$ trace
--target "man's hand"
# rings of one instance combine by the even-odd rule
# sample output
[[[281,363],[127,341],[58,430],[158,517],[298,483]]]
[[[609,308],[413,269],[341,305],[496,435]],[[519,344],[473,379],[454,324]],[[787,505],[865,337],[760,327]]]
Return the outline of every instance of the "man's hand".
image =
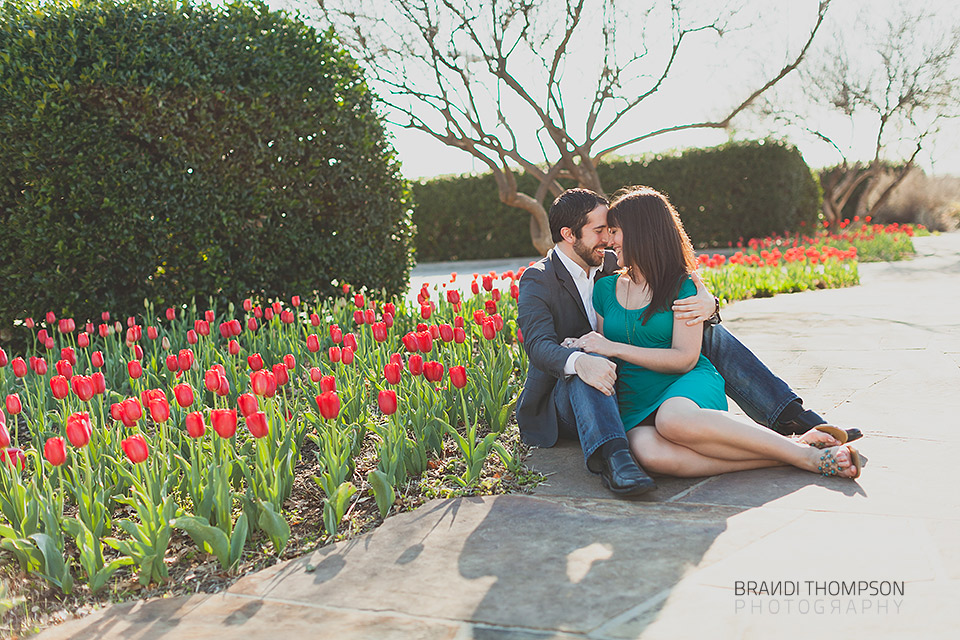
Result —
[[[609,397],[615,394],[616,366],[613,362],[602,357],[585,354],[577,358],[574,366],[577,374],[585,383],[597,389]]]
[[[697,288],[697,294],[693,296],[677,300],[671,305],[676,319],[686,319],[686,326],[692,326],[704,322],[712,316],[716,310],[716,301],[712,293],[707,290],[698,273],[694,272],[691,276]]]
[[[593,331],[579,338],[572,340],[570,346],[581,350],[588,353],[593,353],[609,357],[615,356],[614,347],[612,342],[596,331]]]

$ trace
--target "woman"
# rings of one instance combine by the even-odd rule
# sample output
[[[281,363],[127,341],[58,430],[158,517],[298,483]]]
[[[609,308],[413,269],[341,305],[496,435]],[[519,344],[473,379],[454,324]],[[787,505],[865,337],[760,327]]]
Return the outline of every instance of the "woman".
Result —
[[[575,341],[577,347],[612,358],[618,362],[617,395],[631,450],[642,466],[651,471],[676,476],[695,477],[788,464],[819,474],[858,478],[862,464],[858,451],[835,440],[840,430],[815,431],[796,441],[754,424],[742,421],[728,413],[723,379],[701,352],[702,327],[675,320],[669,306],[675,299],[692,295],[696,289],[689,276],[695,268],[694,250],[675,210],[664,195],[648,187],[633,187],[613,200],[607,217],[614,251],[622,268],[619,277],[602,278],[594,287],[594,305],[598,318],[598,330]]]

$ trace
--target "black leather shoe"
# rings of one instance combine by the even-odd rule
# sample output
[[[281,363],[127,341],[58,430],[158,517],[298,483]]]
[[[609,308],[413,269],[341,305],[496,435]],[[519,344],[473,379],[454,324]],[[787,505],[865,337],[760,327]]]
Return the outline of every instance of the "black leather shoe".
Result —
[[[656,484],[653,479],[642,470],[640,466],[636,463],[628,450],[622,449],[611,454],[609,458],[601,459],[601,477],[603,485],[616,494],[625,496],[632,495],[639,495],[657,489]]]
[[[792,435],[805,433],[811,429],[822,424],[827,424],[826,420],[811,410],[805,410],[792,420],[781,422],[779,420],[775,426],[774,430],[784,435]],[[847,444],[863,437],[862,431],[857,428],[848,428],[843,430],[847,433]]]

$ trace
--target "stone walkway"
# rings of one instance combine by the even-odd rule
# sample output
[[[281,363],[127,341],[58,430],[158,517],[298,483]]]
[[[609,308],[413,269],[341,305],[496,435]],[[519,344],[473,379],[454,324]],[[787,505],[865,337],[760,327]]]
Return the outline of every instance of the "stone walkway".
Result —
[[[550,477],[533,495],[439,500],[392,518],[374,532],[243,578],[225,593],[117,605],[45,632],[41,638],[274,638],[278,633],[287,638],[667,638],[954,638],[960,620],[960,396],[960,233],[916,239],[919,256],[910,262],[861,265],[862,286],[741,302],[724,309],[725,323],[798,390],[808,404],[837,424],[863,427],[867,437],[857,445],[871,460],[858,482],[822,478],[790,469],[763,470],[695,480],[662,479],[659,490],[639,500],[616,500],[584,471],[575,446],[536,451],[530,464]],[[776,595],[738,595],[738,584],[750,581],[759,589],[781,589]]]

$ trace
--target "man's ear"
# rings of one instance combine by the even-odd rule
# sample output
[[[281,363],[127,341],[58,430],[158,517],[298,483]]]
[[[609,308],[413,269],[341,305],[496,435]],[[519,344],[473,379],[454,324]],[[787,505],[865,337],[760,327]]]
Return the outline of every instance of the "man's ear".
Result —
[[[562,227],[560,231],[563,240],[571,243],[575,243],[577,239],[573,231],[570,227]]]

